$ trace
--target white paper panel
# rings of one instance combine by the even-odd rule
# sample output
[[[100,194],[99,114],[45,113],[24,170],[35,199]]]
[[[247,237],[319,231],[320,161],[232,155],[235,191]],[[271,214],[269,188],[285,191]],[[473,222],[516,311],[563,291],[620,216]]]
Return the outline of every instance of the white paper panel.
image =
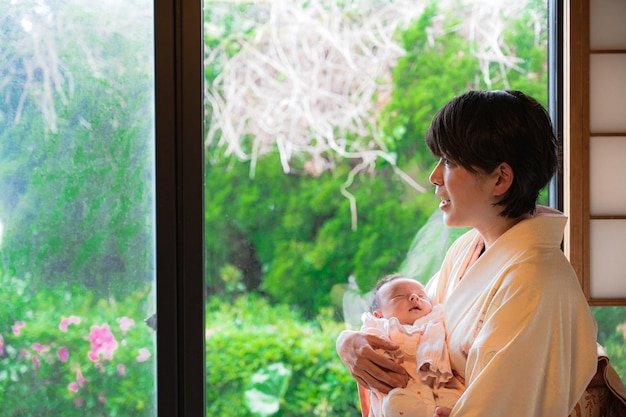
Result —
[[[590,59],[590,126],[591,132],[626,132],[626,54],[591,54]]]
[[[600,299],[607,298],[626,298],[626,220],[591,220],[590,225],[590,266],[591,278],[590,293],[592,298]]]
[[[626,215],[626,136],[622,137],[591,137],[590,142],[590,215]]]
[[[590,2],[590,48],[596,50],[626,49],[626,26],[624,23],[626,20],[626,1],[622,0],[594,0]]]

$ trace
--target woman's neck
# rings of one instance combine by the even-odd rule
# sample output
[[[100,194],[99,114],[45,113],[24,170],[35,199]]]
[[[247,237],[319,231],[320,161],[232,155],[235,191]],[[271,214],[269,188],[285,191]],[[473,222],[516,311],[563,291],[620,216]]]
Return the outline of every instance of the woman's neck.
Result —
[[[521,221],[530,218],[531,216],[527,214],[516,218],[511,218],[499,216],[487,225],[477,229],[484,241],[486,251],[499,237]]]

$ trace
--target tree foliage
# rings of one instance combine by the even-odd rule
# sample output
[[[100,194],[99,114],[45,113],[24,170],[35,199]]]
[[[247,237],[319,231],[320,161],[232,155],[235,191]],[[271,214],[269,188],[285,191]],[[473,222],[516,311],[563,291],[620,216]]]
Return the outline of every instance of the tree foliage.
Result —
[[[221,72],[210,70],[206,98],[209,107],[210,123],[207,130],[207,145],[244,161],[252,160],[250,172],[254,173],[255,161],[268,153],[278,152],[285,173],[304,169],[314,176],[334,168],[339,159],[355,159],[361,161],[352,168],[359,172],[381,158],[393,165],[395,161],[380,142],[376,125],[377,105],[376,95],[389,88],[388,75],[391,65],[403,51],[392,38],[394,31],[421,12],[421,2],[402,0],[391,1],[331,0],[298,0],[291,2],[275,2],[213,7],[208,7],[209,29],[221,39],[209,41],[210,48],[206,55],[206,66],[219,65]],[[235,25],[228,21],[221,30],[214,30],[223,16],[238,16],[239,24]]]
[[[3,30],[0,94],[0,171],[0,220],[4,225],[1,262],[23,277],[30,274],[34,291],[39,284],[80,282],[107,294],[123,294],[152,278],[153,270],[153,163],[152,80],[150,15],[134,3],[114,2],[90,5],[77,1],[35,6],[34,2],[3,2],[1,15]]]
[[[219,146],[209,146],[206,170],[206,194],[207,278],[212,292],[221,292],[228,280],[223,265],[232,265],[241,271],[241,279],[248,290],[257,289],[271,295],[275,301],[297,306],[310,315],[322,306],[332,305],[331,290],[335,285],[345,285],[352,274],[364,292],[381,276],[399,269],[405,260],[414,236],[437,206],[432,193],[421,193],[410,187],[395,173],[396,164],[419,184],[425,184],[434,160],[423,142],[424,134],[435,112],[453,96],[471,88],[526,88],[531,85],[545,97],[545,85],[534,79],[540,55],[546,53],[545,40],[529,37],[529,16],[503,16],[498,19],[511,23],[505,31],[494,23],[493,29],[482,35],[495,37],[501,46],[496,52],[472,44],[477,40],[467,36],[466,22],[461,15],[441,10],[441,4],[433,1],[416,20],[394,34],[398,46],[405,52],[395,60],[391,73],[392,94],[379,94],[377,103],[382,106],[373,125],[394,162],[381,158],[366,172],[350,177],[359,161],[354,159],[334,160],[333,170],[313,175],[305,169],[291,171],[286,175],[281,165],[282,157],[278,146],[256,159],[241,163],[235,154],[220,157]],[[246,35],[256,39],[257,32],[252,28],[233,37],[247,47]],[[304,153],[299,156],[301,168],[312,156]],[[346,77],[349,71],[344,74],[330,64],[337,77]],[[528,62],[518,57],[521,53],[534,58]],[[211,69],[207,74],[207,81],[217,73]],[[364,136],[358,139],[364,144],[372,138]],[[227,28],[234,30],[238,26],[230,23]],[[502,49],[507,52],[505,58],[500,58]],[[357,217],[356,228],[350,215]],[[240,49],[236,48],[231,52],[236,56]]]
[[[214,298],[209,310],[245,292],[266,294],[277,306],[278,315],[300,309],[307,319],[341,302],[341,291],[352,275],[364,292],[382,275],[408,266],[421,247],[416,234],[437,206],[431,192],[420,193],[414,184],[425,186],[433,160],[422,140],[434,112],[454,95],[471,88],[514,88],[524,90],[546,104],[546,3],[540,0],[473,2],[450,0],[426,3],[411,0],[207,3],[205,9],[205,79],[207,139],[206,156],[206,284]],[[153,277],[153,98],[151,4],[144,0],[89,2],[74,0],[0,1],[0,272],[23,279],[23,292],[4,287],[9,302],[5,317],[31,314],[45,304],[50,311],[70,292],[94,315],[117,299],[123,308],[140,308],[136,290]],[[263,153],[254,147],[259,134],[251,129],[234,138],[244,153],[229,152],[217,113],[227,107],[210,105],[226,91],[258,104],[273,87],[285,95],[266,106],[266,114],[250,105],[235,107],[244,115],[233,123],[262,122],[268,113],[286,125],[280,146],[273,135],[265,135]],[[323,396],[353,412],[353,404],[334,387],[346,385],[347,374],[331,362],[318,369],[309,363],[296,378],[307,388],[291,394],[301,396],[298,406],[310,406],[308,378],[318,377],[330,369],[340,376],[317,387]],[[623,310],[596,310],[603,342],[623,373]],[[253,74],[261,66],[276,69],[267,80],[248,78],[245,89],[236,76],[224,83],[226,75]],[[307,119],[308,129],[294,128],[305,140],[291,142],[289,123],[298,123],[305,109],[317,117]],[[241,356],[228,363],[229,352],[215,360],[226,369],[240,371]],[[270,23],[273,7],[287,7],[273,16],[291,29],[282,33]],[[280,51],[300,56],[294,45],[308,49],[304,61],[287,61]],[[310,86],[298,74],[298,65],[318,77]],[[350,78],[371,78],[367,91],[358,89]],[[235,334],[236,348],[245,347],[251,336]],[[276,340],[269,359],[284,347],[302,349]],[[268,47],[285,65],[265,61]],[[290,100],[299,91],[314,91],[319,95]],[[299,329],[286,337],[291,340],[307,339]],[[320,344],[319,351],[332,352],[332,343]],[[320,136],[319,126],[330,126],[327,136]],[[252,351],[242,359],[253,361],[258,352]],[[325,45],[321,52],[311,47],[318,43]],[[42,290],[56,282],[61,288]],[[306,108],[324,103],[325,109]],[[298,14],[291,22],[288,10]],[[265,301],[253,304],[268,309]],[[264,88],[254,92],[258,81]],[[6,347],[14,341],[5,336]]]
[[[248,290],[257,289],[272,295],[275,300],[298,306],[310,314],[321,306],[330,305],[330,291],[333,285],[347,282],[348,276],[354,274],[369,282],[399,266],[415,232],[415,226],[434,206],[433,196],[413,193],[388,167],[374,176],[360,176],[350,189],[358,202],[359,228],[352,230],[349,202],[339,191],[349,167],[340,167],[317,178],[284,174],[275,156],[262,159],[258,163],[256,176],[251,180],[246,174],[249,166],[239,163],[207,166],[206,197],[207,280],[213,293],[225,289],[221,269],[227,262],[242,271],[242,278]]]

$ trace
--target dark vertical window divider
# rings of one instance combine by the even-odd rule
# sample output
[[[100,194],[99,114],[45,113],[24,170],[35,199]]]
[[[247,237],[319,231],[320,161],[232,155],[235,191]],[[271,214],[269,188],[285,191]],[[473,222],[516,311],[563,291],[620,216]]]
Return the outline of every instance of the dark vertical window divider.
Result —
[[[203,416],[205,412],[205,373],[203,247],[203,132],[202,2],[195,0],[155,0],[155,69],[156,160],[157,280],[157,394],[158,416]]]
[[[563,95],[564,91],[563,80],[563,49],[564,41],[563,18],[563,0],[548,0],[548,105],[550,114],[554,125],[555,133],[561,145],[560,156],[563,161]],[[550,206],[564,211],[563,194],[563,168],[561,165],[557,173],[551,181],[549,187],[549,196]]]

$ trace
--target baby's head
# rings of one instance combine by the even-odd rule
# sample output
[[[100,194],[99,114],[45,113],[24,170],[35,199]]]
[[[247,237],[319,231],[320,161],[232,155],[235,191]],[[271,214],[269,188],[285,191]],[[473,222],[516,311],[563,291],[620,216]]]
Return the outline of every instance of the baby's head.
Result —
[[[431,312],[433,307],[426,293],[424,286],[416,280],[406,277],[400,274],[395,273],[387,276],[380,280],[375,287],[371,307],[373,316],[379,318],[387,318],[396,317],[401,324],[412,324],[418,319],[426,315]]]

